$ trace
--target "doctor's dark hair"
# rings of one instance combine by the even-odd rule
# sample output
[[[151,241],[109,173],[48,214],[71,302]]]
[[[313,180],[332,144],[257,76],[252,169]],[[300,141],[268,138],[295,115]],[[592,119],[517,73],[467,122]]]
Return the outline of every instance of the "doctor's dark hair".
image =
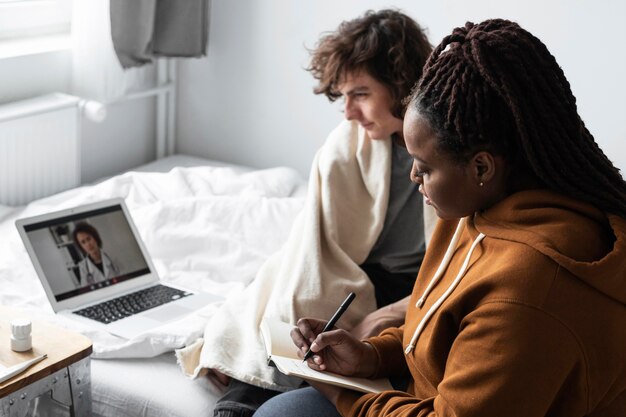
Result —
[[[422,74],[422,69],[431,51],[432,47],[422,29],[413,19],[396,10],[383,10],[376,12],[369,10],[361,17],[341,23],[336,31],[325,34],[318,42],[315,49],[311,51],[311,61],[308,69],[319,82],[313,91],[317,94],[325,94],[330,101],[334,101],[342,96],[337,87],[347,73],[365,70],[368,74],[388,88],[395,104],[391,110],[394,116],[402,118],[404,108],[402,101],[409,93]]]
[[[73,240],[84,255],[85,251],[84,250],[78,241],[77,237],[78,233],[85,233],[91,235],[95,239],[100,249],[102,246],[102,241],[99,233],[96,228],[89,224],[85,222],[81,222],[76,225],[72,234]]]
[[[429,123],[438,137],[440,150],[458,161],[468,161],[477,151],[484,150],[503,156],[513,168],[512,175],[523,169],[549,189],[592,204],[606,212],[626,217],[626,184],[619,171],[605,155],[596,143],[577,112],[576,100],[562,70],[544,44],[537,38],[512,21],[497,19],[475,24],[469,22],[463,27],[457,28],[436,47],[425,66],[423,77],[413,91],[409,102]]]

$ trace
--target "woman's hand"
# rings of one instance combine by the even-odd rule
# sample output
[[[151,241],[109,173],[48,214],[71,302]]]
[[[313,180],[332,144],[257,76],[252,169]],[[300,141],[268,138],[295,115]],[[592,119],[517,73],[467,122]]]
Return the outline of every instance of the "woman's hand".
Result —
[[[404,322],[410,296],[377,310],[369,314],[356,326],[350,332],[358,339],[362,340],[379,334],[384,330],[390,327],[400,327]]]
[[[368,377],[374,374],[377,366],[377,356],[372,345],[361,341],[348,332],[342,329],[336,329],[321,333],[327,322],[310,318],[304,318],[297,321],[297,328],[292,329],[291,338],[299,349],[298,356],[302,359],[310,346],[314,355],[306,361],[311,369],[322,371],[328,371],[343,375],[350,376]]]

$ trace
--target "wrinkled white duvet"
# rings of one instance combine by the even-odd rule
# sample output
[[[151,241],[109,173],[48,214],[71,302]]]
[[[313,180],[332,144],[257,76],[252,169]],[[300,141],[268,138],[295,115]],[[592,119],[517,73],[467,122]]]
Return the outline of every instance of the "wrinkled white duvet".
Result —
[[[115,197],[123,197],[157,270],[163,281],[226,296],[239,292],[254,278],[259,267],[272,253],[277,251],[286,239],[293,220],[303,206],[306,184],[294,170],[282,168],[245,172],[233,168],[195,167],[191,168],[176,168],[167,173],[151,173],[129,172],[94,185],[81,187],[16,208],[0,206],[0,304],[15,307],[28,312],[36,319],[44,319],[81,332],[93,340],[95,358],[126,357],[150,357],[185,346],[202,335],[205,323],[218,306],[209,305],[192,316],[131,339],[127,340],[85,327],[81,324],[54,314],[14,225],[16,219]]]

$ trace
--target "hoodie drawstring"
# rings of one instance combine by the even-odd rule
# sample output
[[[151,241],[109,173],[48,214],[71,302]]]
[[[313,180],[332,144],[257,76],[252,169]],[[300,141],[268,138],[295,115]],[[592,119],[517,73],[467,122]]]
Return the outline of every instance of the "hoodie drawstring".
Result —
[[[416,304],[416,308],[421,308],[424,303],[426,298],[439,280],[441,278],[451,259],[466,223],[466,218],[462,218],[459,222],[457,226],[456,230],[452,238],[444,256],[438,268],[433,277],[429,283],[426,289]]]
[[[405,350],[405,354],[409,354],[414,348],[418,338],[429,320],[433,316],[436,311],[456,288],[464,276],[468,268],[471,256],[477,245],[484,239],[485,235],[480,233],[476,238],[472,244],[461,268],[455,279],[444,293],[431,307],[427,312],[417,327],[409,344]],[[425,291],[416,304],[416,307],[421,308],[427,296],[432,290],[443,274],[443,272],[448,265],[458,242],[464,226],[465,226],[466,218],[460,220],[454,235],[449,245],[445,255],[436,272]]]

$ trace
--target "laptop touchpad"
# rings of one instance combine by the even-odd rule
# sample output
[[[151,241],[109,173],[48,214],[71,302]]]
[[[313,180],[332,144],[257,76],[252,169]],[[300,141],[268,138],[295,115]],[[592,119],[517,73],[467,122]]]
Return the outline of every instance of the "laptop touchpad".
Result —
[[[145,312],[144,316],[161,322],[165,322],[191,313],[193,310],[188,309],[180,306],[174,305],[167,305],[162,308],[158,308],[151,311]]]

